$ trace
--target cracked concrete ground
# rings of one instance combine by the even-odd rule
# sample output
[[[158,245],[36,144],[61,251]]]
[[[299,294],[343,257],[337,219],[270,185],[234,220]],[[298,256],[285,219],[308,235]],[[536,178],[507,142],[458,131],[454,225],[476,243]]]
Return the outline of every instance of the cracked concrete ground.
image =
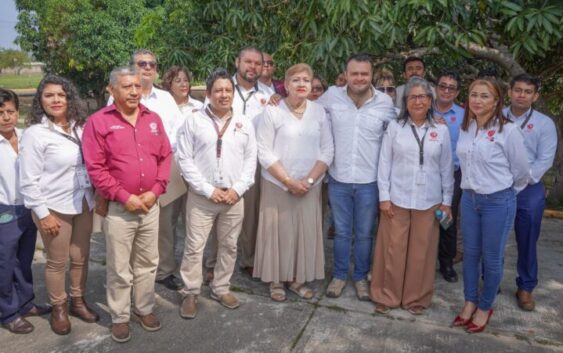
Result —
[[[131,352],[414,352],[563,352],[563,302],[563,220],[545,219],[539,244],[540,284],[534,293],[537,301],[536,311],[529,313],[519,310],[514,296],[516,249],[513,235],[507,247],[502,293],[497,297],[495,312],[485,334],[470,335],[459,329],[450,328],[449,324],[463,303],[462,281],[453,284],[445,282],[437,273],[432,307],[422,316],[415,317],[402,310],[394,310],[386,315],[373,314],[373,303],[357,301],[350,282],[340,299],[325,298],[324,291],[329,280],[332,259],[332,241],[326,241],[327,280],[311,283],[317,294],[312,301],[304,301],[288,291],[288,302],[274,303],[269,299],[267,286],[248,277],[237,269],[232,280],[232,287],[241,300],[241,307],[233,311],[224,308],[209,298],[209,288],[205,286],[200,300],[198,317],[193,320],[183,320],[178,316],[179,295],[157,284],[157,304],[156,311],[162,322],[162,330],[153,333],[145,332],[136,321],[132,323],[132,340],[124,345],[112,341],[109,333],[110,321],[105,295],[104,239],[101,234],[93,235],[87,298],[90,304],[101,313],[102,320],[95,324],[86,324],[71,316],[72,332],[66,336],[56,336],[49,328],[48,317],[30,318],[36,329],[33,334],[21,336],[12,335],[7,330],[0,330],[0,353]],[[43,254],[38,250],[34,264],[37,302],[46,301]],[[179,238],[176,256],[180,259],[184,240]],[[455,266],[461,276],[461,263]]]

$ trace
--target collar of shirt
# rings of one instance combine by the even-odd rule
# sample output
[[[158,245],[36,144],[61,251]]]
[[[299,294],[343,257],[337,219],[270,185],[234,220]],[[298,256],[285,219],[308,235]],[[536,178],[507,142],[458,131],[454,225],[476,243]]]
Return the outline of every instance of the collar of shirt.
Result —
[[[531,106],[526,112],[519,116],[516,116],[512,113],[511,106],[509,106],[504,109],[505,115],[507,118],[514,122],[524,117],[528,117],[527,116],[530,112],[532,108]]]
[[[210,105],[209,105],[204,109],[205,111],[205,115],[207,116],[217,123],[217,125],[221,128],[227,121],[233,117],[233,112],[231,107],[231,109],[229,115],[226,119],[224,119],[216,115],[212,110]]]
[[[377,91],[373,85],[370,85],[371,93],[372,91],[372,96],[366,100],[362,106],[356,109],[360,109],[368,105],[372,102],[375,102],[380,94],[384,94],[383,92]],[[354,105],[355,108],[356,106],[354,102],[350,97],[347,90],[348,86],[346,85],[339,88],[340,94],[348,100],[350,104]]]
[[[117,116],[121,119],[129,124],[130,124],[122,115],[120,111],[119,111],[116,106],[114,102],[110,105],[105,107],[100,111],[104,114],[108,114],[109,113],[113,114]],[[139,106],[139,111],[137,116],[138,118],[146,114],[151,112],[147,107],[140,103]]]
[[[44,114],[41,120],[41,125],[46,128],[53,131],[57,131],[64,134],[69,135],[62,127],[56,124],[45,115]],[[69,126],[72,132],[76,124],[75,120],[71,120]]]
[[[14,130],[17,138],[18,144],[21,140],[22,132],[23,130],[19,128],[16,127]],[[4,136],[0,134],[0,143],[9,143],[9,142]]]

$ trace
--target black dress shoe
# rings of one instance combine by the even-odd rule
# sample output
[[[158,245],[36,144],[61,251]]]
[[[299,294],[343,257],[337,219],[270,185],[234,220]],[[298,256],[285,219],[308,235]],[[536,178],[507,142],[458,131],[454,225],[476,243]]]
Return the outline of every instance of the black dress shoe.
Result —
[[[49,313],[52,311],[52,307],[50,304],[44,303],[46,304],[34,304],[34,305],[31,310],[28,311],[24,316],[24,317],[35,316],[41,316]]]
[[[440,272],[445,280],[448,282],[453,283],[458,281],[458,277],[456,272],[454,268],[451,266],[444,266],[440,268]]]
[[[184,287],[184,285],[182,281],[178,278],[173,275],[170,275],[161,280],[156,280],[156,284],[157,283],[164,285],[167,289],[175,291],[179,290]]]
[[[2,325],[4,327],[11,332],[17,334],[26,334],[30,333],[34,330],[34,326],[28,321],[24,318],[22,317],[18,317],[18,318],[6,324]]]

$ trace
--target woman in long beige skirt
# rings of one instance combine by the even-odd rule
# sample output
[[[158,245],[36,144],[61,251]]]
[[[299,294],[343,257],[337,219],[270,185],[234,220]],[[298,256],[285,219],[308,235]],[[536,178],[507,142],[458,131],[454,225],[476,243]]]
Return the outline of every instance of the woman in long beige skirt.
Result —
[[[322,233],[321,183],[325,172],[333,157],[333,143],[332,136],[324,109],[318,104],[307,100],[313,77],[312,69],[307,64],[296,64],[286,71],[285,85],[288,95],[278,106],[267,107],[259,122],[257,133],[259,161],[262,167],[262,178],[260,208],[253,276],[270,284],[270,295],[273,301],[282,301],[286,299],[285,283],[289,284],[287,289],[308,300],[314,296],[313,291],[304,283],[324,278],[324,259]]]

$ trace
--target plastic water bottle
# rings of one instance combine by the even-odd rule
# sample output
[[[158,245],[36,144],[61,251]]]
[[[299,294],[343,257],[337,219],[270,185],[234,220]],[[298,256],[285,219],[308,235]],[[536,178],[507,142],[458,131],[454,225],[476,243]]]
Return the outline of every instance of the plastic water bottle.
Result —
[[[439,222],[441,226],[444,230],[447,230],[452,224],[453,220],[450,220],[447,215],[446,213],[439,209],[438,208],[435,212],[435,216]]]

